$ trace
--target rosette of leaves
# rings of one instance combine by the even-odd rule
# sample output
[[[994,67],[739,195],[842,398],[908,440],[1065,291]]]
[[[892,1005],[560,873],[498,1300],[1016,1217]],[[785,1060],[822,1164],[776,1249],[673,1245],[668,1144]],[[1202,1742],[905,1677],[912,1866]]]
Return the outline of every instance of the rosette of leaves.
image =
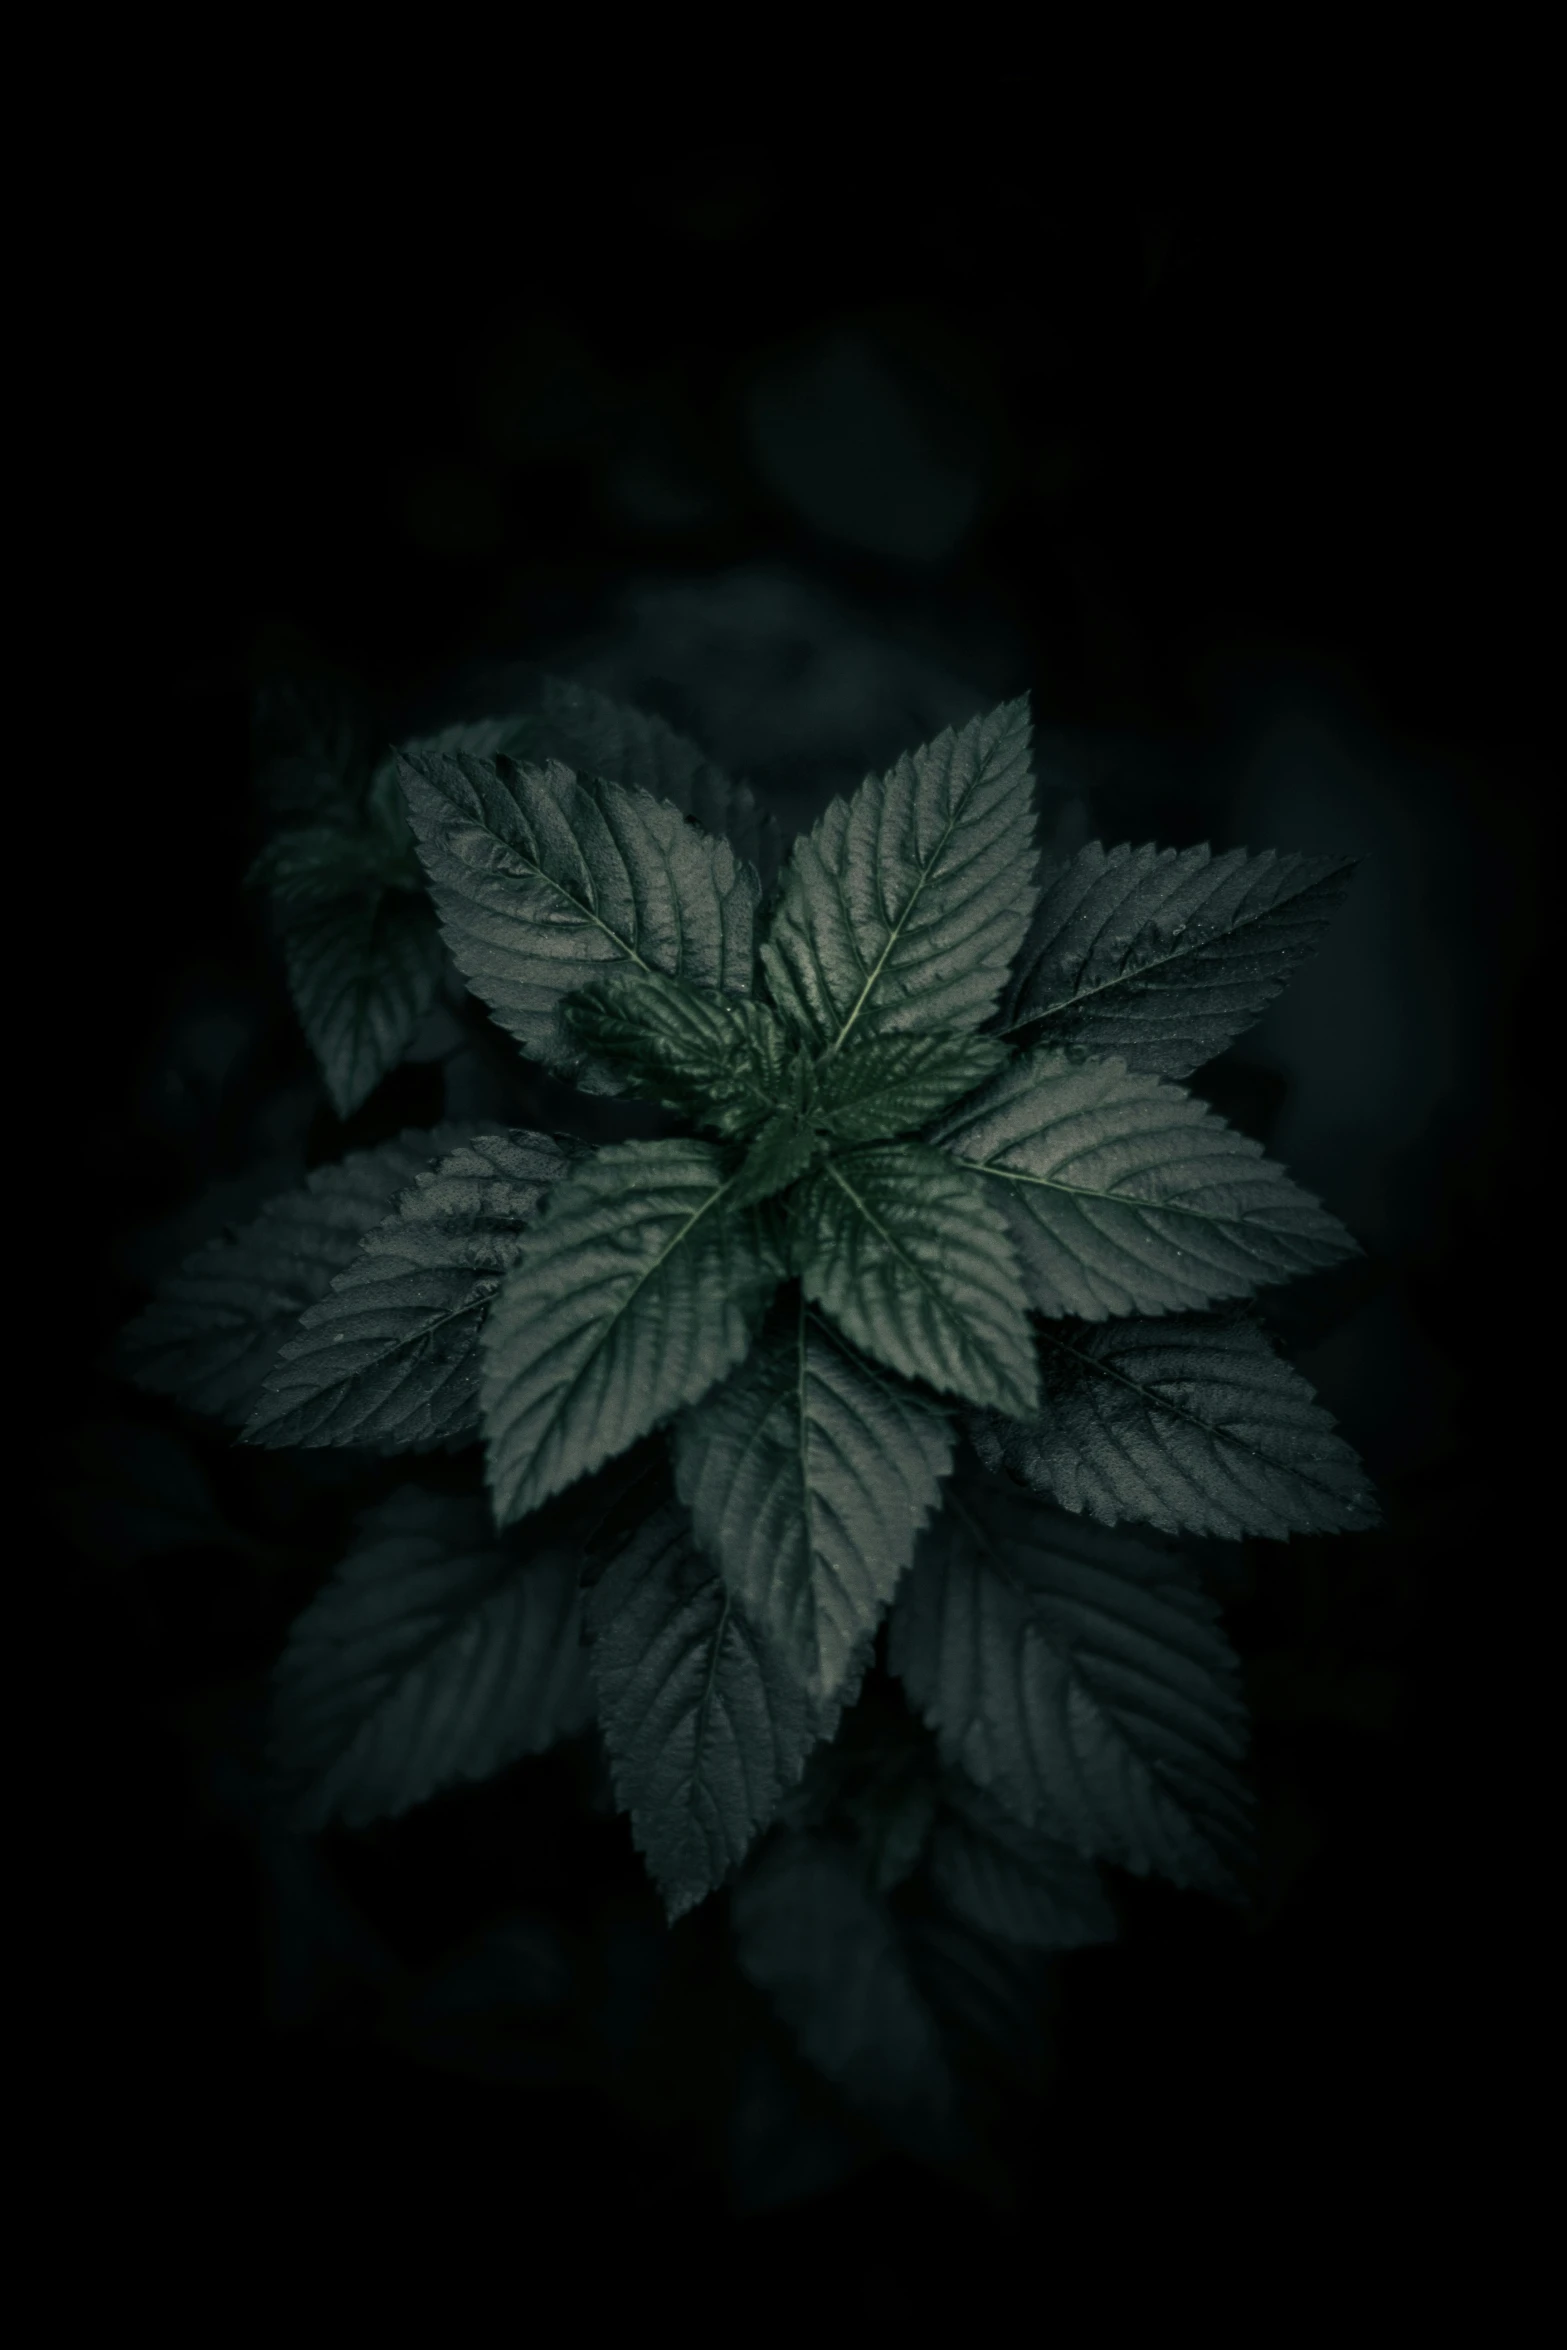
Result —
[[[1242,1898],[1250,1833],[1237,1662],[1181,1538],[1355,1529],[1376,1517],[1360,1464],[1247,1305],[1261,1291],[1355,1252],[1339,1221],[1179,1081],[1255,1020],[1320,936],[1351,868],[1321,857],[1091,848],[1041,877],[1026,699],[948,729],[835,803],[793,847],[773,890],[720,826],[754,819],[714,780],[701,804],[560,755],[454,737],[403,746],[394,773],[438,935],[473,994],[530,1059],[597,1094],[661,1105],[675,1131],[596,1147],[517,1129],[401,1138],[395,1169],[333,1188],[325,1169],[272,1225],[292,1252],[287,1336],[250,1227],[183,1274],[183,1322],[153,1300],[150,1380],[201,1408],[202,1310],[267,1313],[272,1364],[247,1406],[251,1444],[475,1451],[475,1496],[446,1506],[413,1485],[381,1506],[279,1660],[276,1759],[306,1825],[380,1817],[594,1723],[617,1804],[673,1919],[737,1876],[739,1953],[828,2069],[870,2063],[872,2106],[887,2111],[898,2048],[865,2057],[854,2018],[877,2014],[921,2056],[930,2130],[941,2136],[940,2012],[990,2013],[967,1935],[1037,1952],[1103,1937],[1102,1863]],[[882,1629],[887,1667],[925,1743],[918,1769],[860,1773],[834,1836],[800,1802],[858,1700]],[[890,1904],[915,1883],[936,1903],[914,1971]],[[312,1258],[317,1203],[341,1219]]]

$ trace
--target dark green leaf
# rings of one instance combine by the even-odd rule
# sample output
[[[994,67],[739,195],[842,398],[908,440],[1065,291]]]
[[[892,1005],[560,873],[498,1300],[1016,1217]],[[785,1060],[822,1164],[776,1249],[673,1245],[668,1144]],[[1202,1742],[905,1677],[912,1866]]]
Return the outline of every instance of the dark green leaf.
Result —
[[[1044,1315],[1095,1320],[1132,1313],[1162,1314],[1239,1296],[1359,1253],[1345,1228],[1263,1154],[1260,1144],[1230,1128],[1197,1099],[1158,1077],[1129,1073],[1118,1059],[1080,1063],[1063,1051],[1042,1048],[1020,1058],[933,1129],[932,1140],[994,1184],[1026,1274],[1029,1304]]]
[[[884,778],[869,777],[851,798],[834,800],[808,836],[796,840],[783,873],[777,914],[761,956],[774,999],[801,1034],[832,1054],[854,1039],[902,1032],[977,1029],[992,1012],[1036,901],[1034,823],[1027,698],[1004,704],[902,757]]]
[[[724,1881],[799,1777],[811,1748],[835,1728],[839,1709],[811,1701],[758,1628],[738,1610],[715,1569],[696,1548],[685,1511],[667,1506],[655,1512],[608,1564],[587,1597],[592,1675],[619,1808],[630,1813],[632,1833],[674,1921]]]
[[[1040,1414],[1023,1422],[989,1414],[973,1422],[973,1441],[987,1465],[1108,1525],[1127,1518],[1164,1529],[1228,1538],[1362,1529],[1377,1523],[1378,1510],[1360,1464],[1301,1374],[1280,1357],[1261,1328],[1235,1315],[1198,1320],[1120,1320],[1094,1328],[1048,1327],[1041,1333],[1046,1394]]]
[[[816,1077],[813,1117],[839,1142],[852,1144],[896,1137],[922,1126],[956,1099],[993,1077],[1009,1058],[1008,1046],[993,1038],[969,1035],[908,1033],[856,1042],[823,1063]]]
[[[679,1420],[675,1435],[676,1489],[691,1511],[695,1534],[745,1612],[764,1626],[777,1653],[812,1694],[827,1701],[838,1696],[855,1657],[871,1638],[912,1555],[916,1533],[934,1508],[951,1459],[952,1435],[945,1417],[911,1390],[897,1386],[848,1354],[798,1300],[731,1379]]]
[[[776,1014],[758,1000],[705,994],[665,977],[629,970],[592,983],[567,999],[562,1009],[568,1027],[593,1057],[616,1065],[633,1092],[683,1112],[725,1139],[741,1137],[765,1123],[788,1093],[792,1043]]]
[[[955,2082],[937,2024],[913,1976],[897,1923],[846,1849],[810,1833],[784,1833],[742,1874],[731,1899],[735,1960],[746,1977],[770,1999],[809,2063],[840,2089],[849,2104],[905,2146],[950,2155],[961,2141]]]
[[[361,886],[330,896],[276,900],[288,986],[301,1025],[339,1118],[350,1117],[403,1055],[434,1000],[441,980],[445,957],[432,910],[422,890],[382,886],[368,877]]]
[[[399,1814],[456,1782],[481,1779],[586,1727],[593,1717],[571,1550],[559,1548],[528,1557],[499,1542],[482,1499],[440,1496],[409,1487],[363,1517],[358,1543],[294,1626],[275,1673],[272,1767],[300,1829],[317,1830],[335,1819],[351,1827]]]
[[[386,1216],[394,1201],[433,1161],[466,1140],[472,1129],[454,1123],[426,1132],[406,1131],[394,1140],[314,1171],[303,1184],[276,1197],[251,1222],[196,1251],[160,1285],[151,1301],[122,1334],[116,1356],[120,1367],[140,1388],[173,1398],[189,1409],[240,1425],[247,1419],[282,1345],[293,1336],[302,1313],[325,1295],[334,1277],[354,1263],[362,1237]]]
[[[796,1261],[805,1292],[858,1348],[907,1377],[925,1380],[936,1389],[1015,1413],[1031,1410],[1038,1392],[1035,1352],[1022,1298],[1022,1279],[1000,1208],[977,1181],[942,1153],[916,1143],[872,1146],[826,1162],[801,1184],[789,1201]]]
[[[1000,1479],[974,1477],[948,1488],[948,1504],[923,1540],[891,1614],[888,1661],[940,1741],[944,1758],[994,1794],[1019,1821],[1083,1854],[1234,1898],[1237,1867],[1249,1857],[1250,1795],[1232,1767],[1245,1750],[1246,1726],[1236,1662],[1216,1607],[1181,1560],[1160,1546],[1087,1525]]]
[[[760,1205],[795,1183],[821,1154],[824,1147],[821,1136],[792,1109],[782,1109],[769,1118],[752,1139],[730,1195],[731,1207]]]
[[[737,862],[728,844],[702,833],[670,805],[638,790],[575,774],[555,759],[540,767],[456,752],[400,756],[399,769],[443,934],[467,982],[529,1055],[604,1092],[619,1090],[619,1081],[596,1065],[590,1068],[561,1016],[564,998],[614,965],[657,972],[723,993],[748,994],[752,976],[752,922],[759,886],[754,870]]]
[[[1130,1069],[1180,1078],[1213,1057],[1255,1021],[1319,942],[1347,887],[1353,863],[1329,857],[1236,850],[1214,859],[1207,844],[1181,852],[1089,843],[1051,880],[1034,915],[1000,1014],[1008,1034],[1032,1044],[1075,1045],[1099,1057],[1118,1054]]]
[[[329,1292],[302,1317],[297,1335],[283,1347],[245,1432],[247,1441],[269,1445],[374,1445],[387,1452],[443,1446],[479,1427],[480,1336],[489,1306],[548,1190],[571,1164],[565,1148],[547,1136],[518,1131],[473,1138],[416,1179],[384,1221],[363,1238],[357,1260],[333,1280]]]
[[[555,1187],[541,1222],[521,1238],[517,1257],[490,1309],[482,1341],[484,1368],[481,1402],[496,1522],[509,1524],[703,1394],[742,1360],[783,1270],[755,1211],[729,1211],[721,1155],[715,1144],[673,1138],[604,1148]]]
[[[1016,1820],[982,1789],[952,1776],[946,1787],[946,1815],[938,1821],[930,1844],[930,1879],[937,1894],[953,1911],[983,1933],[1032,1948],[1056,1951],[1113,1941],[1117,1923],[1095,1865],[1065,1843],[1052,1840]]]

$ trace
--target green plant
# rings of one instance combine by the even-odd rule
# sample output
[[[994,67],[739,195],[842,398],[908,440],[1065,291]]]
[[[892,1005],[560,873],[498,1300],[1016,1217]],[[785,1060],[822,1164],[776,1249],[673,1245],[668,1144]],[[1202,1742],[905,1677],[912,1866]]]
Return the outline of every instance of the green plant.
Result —
[[[298,1011],[340,1115],[362,1103],[440,1000],[445,962],[529,1060],[606,1105],[653,1104],[666,1131],[616,1141],[462,1119],[346,1156],[185,1262],[124,1336],[124,1367],[146,1388],[242,1426],[249,1445],[455,1455],[468,1486],[404,1484],[363,1513],[350,1551],[299,1619],[275,1669],[271,1753],[277,1802],[298,1830],[365,1826],[597,1726],[614,1793],[672,1921],[727,1886],[735,1954],[819,2071],[911,2145],[941,2149],[954,2125],[954,2052],[1026,2043],[1040,1957],[1111,1935],[1104,1863],[1245,1903],[1251,1814],[1237,1664],[1188,1542],[1367,1528],[1377,1513],[1358,1461],[1246,1301],[1356,1251],[1344,1227],[1180,1083],[1257,1017],[1320,937],[1352,868],[1308,855],[1089,847],[1040,875],[1025,699],[950,729],[830,807],[784,862],[753,798],[660,723],[548,678],[525,710],[369,757],[365,745],[296,702],[262,711],[274,835],[261,859]]]

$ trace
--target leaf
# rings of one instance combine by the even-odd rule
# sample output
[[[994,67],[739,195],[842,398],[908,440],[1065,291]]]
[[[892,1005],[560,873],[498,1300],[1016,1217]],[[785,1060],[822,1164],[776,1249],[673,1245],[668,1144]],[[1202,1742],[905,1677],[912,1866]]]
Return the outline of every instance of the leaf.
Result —
[[[627,969],[576,991],[562,1006],[566,1024],[591,1055],[618,1065],[634,1093],[682,1111],[723,1138],[738,1138],[765,1123],[788,1093],[792,1043],[775,1013],[759,1001],[706,994],[657,975]]]
[[[1061,1050],[1042,1048],[1019,1059],[933,1129],[930,1140],[993,1182],[1025,1272],[1029,1304],[1043,1315],[1097,1320],[1130,1313],[1155,1314],[1205,1306],[1358,1255],[1358,1245],[1341,1224],[1263,1155],[1261,1145],[1225,1125],[1204,1103],[1158,1077],[1129,1073],[1118,1059],[1080,1063]]]
[[[933,1890],[954,1913],[985,1934],[1035,1949],[1064,1950],[1108,1942],[1116,1937],[1116,1920],[1095,1866],[1066,1844],[1054,1841],[1017,1821],[982,1789],[948,1779],[946,1816],[937,1822],[930,1846],[929,1865]]]
[[[1246,1723],[1237,1666],[1217,1609],[1179,1558],[1150,1543],[1085,1525],[1002,1480],[975,1477],[948,1486],[948,1504],[922,1543],[891,1615],[887,1661],[939,1741],[944,1759],[990,1791],[1021,1822],[1083,1854],[1234,1898],[1237,1868],[1249,1857],[1250,1793],[1231,1766],[1245,1751]]]
[[[275,899],[289,989],[301,1025],[339,1119],[349,1118],[402,1056],[438,994],[445,956],[432,911],[422,891],[367,880],[335,896],[316,898]]]
[[[1278,1355],[1264,1332],[1248,1320],[1233,1316],[1149,1322],[1130,1318],[1090,1328],[1042,1329],[1046,1396],[1041,1412],[1025,1422],[988,1415],[973,1424],[973,1440],[986,1465],[1107,1525],[1129,1518],[1166,1530],[1232,1538],[1363,1529],[1377,1523],[1378,1510],[1361,1465],[1302,1375]]]
[[[603,1148],[555,1188],[540,1224],[522,1237],[516,1259],[491,1307],[483,1338],[482,1416],[488,1444],[488,1471],[498,1524],[514,1521],[699,1397],[743,1359],[783,1269],[757,1215],[725,1208],[726,1184],[718,1147],[697,1140],[669,1139]]]
[[[443,934],[465,979],[528,1054],[563,1074],[591,1079],[594,1091],[618,1091],[617,1079],[591,1068],[561,1015],[564,998],[612,965],[658,972],[725,993],[748,994],[752,975],[752,921],[760,885],[753,870],[737,862],[728,844],[702,833],[671,806],[643,792],[576,774],[555,759],[540,767],[466,753],[412,752],[399,759],[399,769]]]
[[[425,1132],[407,1131],[393,1140],[314,1171],[302,1185],[278,1195],[249,1223],[192,1253],[120,1335],[116,1364],[137,1386],[218,1419],[243,1424],[282,1345],[293,1335],[301,1314],[325,1295],[334,1277],[355,1262],[361,1237],[384,1219],[396,1197],[437,1158],[457,1147],[472,1131],[454,1123]]]
[[[516,714],[506,721],[506,739],[495,746],[520,760],[558,760],[576,772],[638,789],[669,803],[709,833],[727,839],[736,855],[757,869],[764,887],[771,886],[779,868],[780,846],[776,818],[760,811],[750,784],[731,779],[694,744],[658,715],[621,703],[592,686],[546,673],[533,673],[521,694]]]
[[[799,1299],[731,1379],[677,1422],[673,1444],[677,1492],[690,1509],[696,1540],[717,1565],[742,1610],[762,1624],[779,1656],[807,1689],[824,1702],[838,1696],[856,1655],[873,1634],[912,1555],[917,1532],[938,1503],[941,1480],[950,1466],[953,1435],[944,1416],[911,1390],[898,1387],[847,1353]]]
[[[824,1142],[813,1127],[803,1122],[795,1110],[786,1108],[775,1113],[756,1133],[735,1179],[729,1202],[733,1208],[759,1205],[795,1183],[821,1155]]]
[[[961,2141],[956,2086],[939,2029],[914,1977],[896,1922],[847,1850],[820,1836],[782,1833],[736,1883],[731,1902],[733,1945],[738,1968],[772,2003],[809,2063],[841,2090],[849,2104],[908,2147],[949,2155]]]
[[[775,1002],[800,1033],[833,1055],[850,1040],[917,1030],[977,1029],[993,1011],[1036,902],[1034,816],[1029,751],[1031,724],[1025,695],[903,756],[883,778],[868,777],[852,798],[834,800],[808,835],[796,841],[782,875],[778,909],[761,957]]]
[[[629,1813],[633,1838],[658,1885],[672,1923],[726,1879],[801,1773],[810,1750],[837,1724],[838,1708],[814,1704],[783,1664],[765,1635],[738,1609],[714,1568],[697,1550],[685,1511],[667,1505],[653,1513],[609,1563],[587,1596],[591,1669],[618,1807]]]
[[[268,1445],[375,1445],[388,1452],[435,1448],[479,1428],[480,1337],[487,1311],[549,1186],[563,1178],[571,1162],[564,1148],[548,1136],[520,1131],[472,1138],[416,1179],[384,1221],[363,1237],[357,1259],[333,1280],[328,1294],[302,1316],[297,1335],[283,1347],[244,1433],[246,1441]]]
[[[1001,1011],[1006,1034],[1028,1043],[1079,1047],[1096,1056],[1119,1055],[1130,1069],[1181,1078],[1217,1054],[1256,1020],[1318,943],[1347,888],[1354,861],[1293,853],[1232,851],[1214,859],[1207,844],[1181,852],[1093,843],[1082,848],[1050,882],[1035,912]]]
[[[895,1137],[922,1126],[955,1099],[983,1083],[1005,1065],[1009,1049],[997,1039],[970,1035],[909,1033],[858,1041],[822,1064],[816,1083],[813,1116],[840,1142],[853,1144]]]
[[[955,1181],[952,1160],[917,1143],[872,1146],[824,1163],[790,1197],[796,1263],[806,1293],[857,1347],[894,1370],[938,1389],[1016,1413],[1031,1410],[1038,1391],[1035,1352],[1022,1301],[1022,1280],[1000,1209],[965,1171]]]
[[[351,1828],[398,1815],[454,1783],[481,1779],[586,1727],[592,1717],[571,1549],[557,1548],[526,1558],[498,1541],[482,1498],[452,1497],[404,1487],[361,1519],[357,1544],[294,1626],[275,1673],[271,1767],[279,1785],[289,1790],[295,1827],[312,1832],[338,1819]]]

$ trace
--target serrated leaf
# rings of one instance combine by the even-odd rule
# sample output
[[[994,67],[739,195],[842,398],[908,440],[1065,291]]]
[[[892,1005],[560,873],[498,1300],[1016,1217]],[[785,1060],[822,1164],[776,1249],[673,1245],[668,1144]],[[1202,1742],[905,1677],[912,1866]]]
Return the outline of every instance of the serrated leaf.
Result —
[[[1234,1898],[1237,1868],[1249,1855],[1251,1795],[1232,1767],[1246,1749],[1246,1723],[1237,1666],[1216,1607],[1177,1556],[1149,1542],[1095,1528],[998,1479],[977,1476],[949,1486],[947,1506],[923,1540],[891,1614],[887,1659],[951,1762],[992,1793],[1018,1820],[1084,1855]]]
[[[1021,1276],[1001,1210],[967,1171],[957,1171],[951,1159],[918,1143],[876,1145],[828,1160],[801,1183],[789,1201],[796,1269],[808,1296],[856,1347],[908,1378],[922,1379],[936,1389],[1012,1412],[1031,1410],[1037,1393],[1036,1355],[1022,1300]]]
[[[288,986],[300,1023],[339,1118],[349,1118],[402,1056],[435,999],[443,973],[444,953],[432,910],[422,891],[370,882],[335,896],[276,901]]]
[[[809,2063],[840,2089],[849,2104],[905,2145],[950,2154],[961,2137],[956,2084],[936,2021],[916,1981],[896,1922],[846,1849],[808,1833],[781,1834],[736,1883],[731,1902],[733,1948],[741,1973],[768,1997]]]
[[[1130,1069],[1181,1078],[1212,1058],[1255,1021],[1317,944],[1345,892],[1354,864],[1330,857],[1235,850],[1214,859],[1207,844],[1181,852],[1093,843],[1083,847],[1049,883],[1036,909],[1001,1009],[1005,1032],[1022,1042],[1078,1047],[1097,1056],[1119,1055]]]
[[[362,1238],[357,1260],[333,1279],[328,1294],[306,1312],[272,1369],[245,1432],[245,1440],[273,1447],[296,1445],[374,1445],[386,1452],[436,1448],[479,1428],[480,1339],[486,1313],[548,1191],[572,1164],[565,1147],[548,1136],[516,1130],[472,1139],[417,1177],[387,1218]]]
[[[778,828],[772,812],[762,813],[750,784],[729,777],[693,743],[658,715],[621,703],[593,686],[547,673],[534,673],[521,694],[515,714],[506,721],[507,737],[493,747],[534,762],[556,759],[575,771],[639,789],[672,805],[710,834],[727,839],[738,856],[756,868],[765,889],[775,880],[781,855]]]
[[[608,1564],[587,1597],[591,1671],[616,1795],[673,1922],[725,1880],[800,1775],[811,1749],[835,1727],[840,1707],[814,1703],[784,1666],[765,1634],[738,1609],[712,1564],[697,1550],[685,1511],[667,1506],[655,1511]]]
[[[923,1126],[940,1111],[996,1074],[1009,1057],[1009,1048],[997,1039],[970,1035],[908,1033],[851,1043],[843,1052],[823,1062],[816,1075],[812,1116],[839,1142],[849,1144],[893,1138]]]
[[[676,1488],[691,1513],[695,1535],[744,1611],[765,1626],[778,1654],[813,1695],[827,1701],[839,1695],[856,1655],[874,1635],[950,1466],[953,1438],[946,1417],[911,1390],[897,1386],[851,1356],[799,1300],[748,1357],[738,1374],[677,1422],[674,1439]]]
[[[566,1024],[589,1054],[618,1068],[634,1093],[681,1111],[725,1139],[739,1138],[764,1124],[788,1093],[793,1044],[775,1013],[757,1000],[707,994],[657,975],[628,970],[589,984],[567,999],[562,1007]]]
[[[301,1315],[325,1295],[334,1277],[354,1263],[362,1237],[385,1217],[397,1196],[440,1156],[465,1141],[473,1129],[452,1123],[426,1132],[412,1131],[311,1173],[302,1185],[281,1194],[245,1225],[195,1251],[158,1288],[150,1302],[122,1333],[115,1353],[119,1368],[143,1390],[171,1397],[189,1409],[241,1425],[247,1419],[282,1345],[293,1336]]]
[[[603,1148],[554,1189],[542,1220],[521,1239],[516,1261],[492,1304],[483,1336],[482,1412],[496,1522],[509,1524],[704,1394],[743,1359],[784,1269],[758,1215],[727,1209],[725,1172],[717,1145],[674,1138]]]
[[[856,1039],[917,1030],[973,1030],[992,1014],[1036,901],[1034,822],[1027,697],[1019,697],[905,755],[882,778],[868,777],[854,796],[834,801],[808,834],[795,842],[781,879],[778,907],[761,957],[775,1001],[799,1032],[832,1054]]]
[[[1070,1847],[1020,1823],[982,1789],[949,1782],[945,1815],[937,1822],[929,1848],[930,1881],[937,1895],[954,1913],[985,1934],[1035,1949],[1066,1950],[1114,1940],[1117,1922],[1095,1865]]]
[[[403,1488],[361,1520],[358,1542],[294,1626],[274,1676],[272,1770],[290,1797],[295,1827],[314,1831],[337,1819],[352,1828],[401,1813],[457,1782],[481,1779],[586,1727],[592,1717],[572,1554],[566,1547],[526,1558],[498,1541],[484,1501]]]
[[[823,1153],[823,1138],[792,1109],[779,1110],[762,1125],[751,1140],[743,1162],[734,1179],[731,1206],[758,1206],[794,1184]]]
[[[1346,1229],[1261,1152],[1261,1144],[1227,1126],[1199,1100],[1161,1078],[1129,1072],[1118,1059],[1081,1063],[1059,1049],[1041,1048],[1020,1058],[932,1129],[930,1140],[993,1183],[1024,1270],[1029,1305],[1053,1318],[1168,1313],[1239,1296],[1360,1253]]]
[[[1021,1422],[990,1414],[975,1420],[971,1433],[982,1460],[1068,1508],[1110,1525],[1129,1518],[1165,1530],[1231,1538],[1364,1529],[1377,1523],[1378,1510],[1361,1465],[1302,1375],[1283,1359],[1256,1324],[1232,1316],[1147,1322],[1133,1317],[1086,1330],[1070,1326],[1041,1329],[1045,1398],[1039,1414]]]
[[[742,996],[751,990],[753,915],[760,887],[754,869],[737,862],[728,843],[704,834],[671,806],[639,790],[576,774],[554,759],[539,767],[466,753],[417,752],[399,757],[399,771],[444,937],[468,984],[530,1056],[601,1091],[619,1090],[619,1081],[588,1062],[561,1015],[564,998],[614,965],[662,973],[699,987]]]

